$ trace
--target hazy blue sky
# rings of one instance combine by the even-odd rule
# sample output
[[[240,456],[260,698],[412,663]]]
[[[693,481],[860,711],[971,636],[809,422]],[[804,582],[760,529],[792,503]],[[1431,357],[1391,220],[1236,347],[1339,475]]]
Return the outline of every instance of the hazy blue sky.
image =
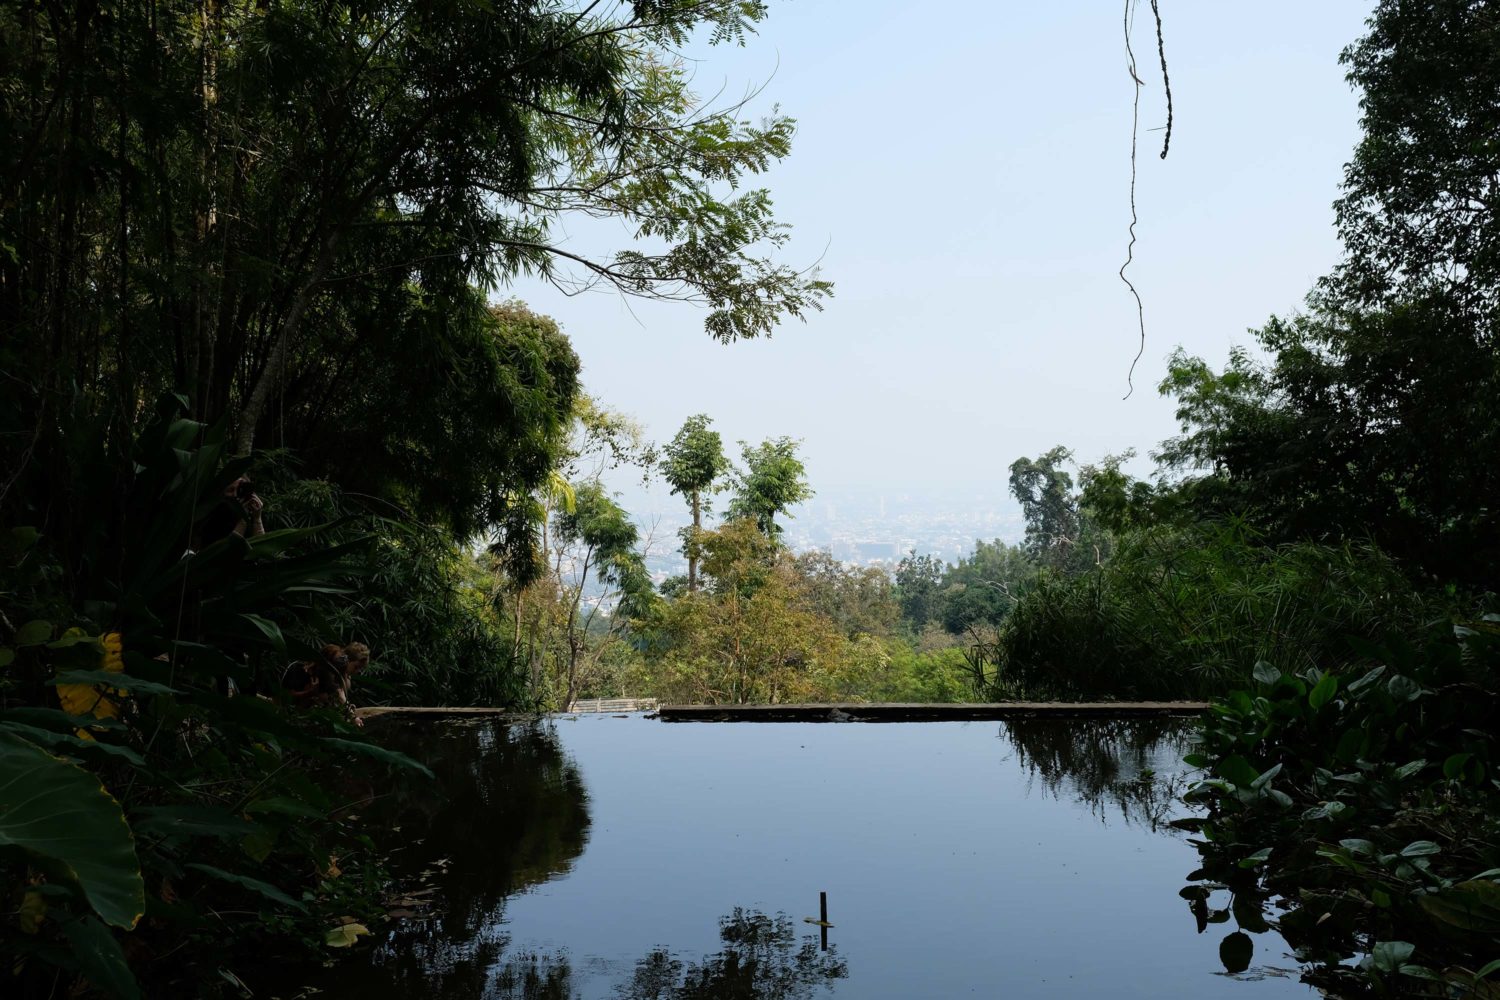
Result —
[[[1338,256],[1330,204],[1357,133],[1357,98],[1344,80],[1337,54],[1362,31],[1369,2],[1268,0],[1253,5],[1161,0],[1176,116],[1170,156],[1158,159],[1165,112],[1149,3],[1136,14],[1136,52],[1143,80],[1135,281],[1145,302],[1147,341],[1132,399],[1121,400],[1138,340],[1134,304],[1117,276],[1126,241],[1131,92],[1123,48],[1121,3],[1096,0],[1039,3],[961,2],[926,8],[907,2],[781,1],[745,49],[698,48],[697,91],[734,98],[763,83],[755,109],[779,104],[800,122],[793,154],[767,177],[780,217],[797,228],[785,260],[800,266],[818,259],[837,289],[825,312],[783,327],[770,339],[721,347],[702,332],[703,313],[690,305],[630,302],[606,291],[571,298],[530,283],[509,290],[558,319],[578,347],[589,391],[641,420],[655,439],[667,440],[688,414],[706,411],[729,441],[788,434],[802,439],[813,485],[827,496],[857,489],[898,492],[908,487],[1003,491],[1010,461],[1063,442],[1085,460],[1134,446],[1143,453],[1176,430],[1170,402],[1155,393],[1168,353],[1178,345],[1218,361],[1270,314],[1292,310]]]

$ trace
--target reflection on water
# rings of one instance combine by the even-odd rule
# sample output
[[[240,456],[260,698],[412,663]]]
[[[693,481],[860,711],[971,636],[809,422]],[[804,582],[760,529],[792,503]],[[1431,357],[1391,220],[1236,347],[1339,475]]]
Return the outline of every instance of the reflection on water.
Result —
[[[1182,718],[1019,720],[1007,724],[1000,732],[1027,773],[1040,781],[1045,792],[1053,796],[1066,795],[1086,806],[1103,823],[1116,818],[1157,831],[1180,812],[1179,798],[1187,783],[1178,764],[1191,747],[1191,721]]]
[[[570,1000],[574,995],[571,968],[564,956],[532,953],[521,953],[507,959],[496,968],[487,989],[473,993],[449,994],[434,992],[436,996],[453,995],[475,995],[498,1000]]]
[[[737,909],[719,922],[723,949],[699,962],[684,962],[665,948],[657,948],[638,962],[631,980],[617,988],[616,995],[623,1000],[807,1000],[817,994],[821,987],[848,976],[848,966],[839,958],[836,946],[823,952],[811,934],[798,941],[792,922],[783,913],[771,918],[760,912]]]
[[[847,965],[839,958],[836,947],[823,951],[814,935],[797,936],[793,923],[784,913],[772,917],[758,911],[737,908],[718,923],[723,949],[698,961],[680,959],[669,948],[655,948],[637,961],[629,979],[615,987],[616,1000],[811,1000],[823,986],[848,976]],[[488,986],[478,994],[494,1000],[571,1000],[575,995],[571,965],[566,954],[521,953],[497,966]]]
[[[1309,994],[1276,974],[1269,948],[1254,983],[1224,978],[1214,941],[1183,926],[1180,874],[1195,852],[1165,821],[1176,814],[1188,730],[1177,720],[1092,720],[850,726],[781,724],[668,726],[631,716],[521,725],[495,721],[388,726],[387,742],[427,762],[438,778],[393,788],[366,817],[399,839],[398,868],[431,892],[409,901],[417,917],[392,923],[375,943],[333,967],[296,973],[296,982],[328,998],[431,997],[441,1000],[810,1000],[832,996],[870,1000],[967,995],[1239,998]],[[812,924],[821,891],[829,893],[830,947],[824,952]]]
[[[398,784],[381,808],[367,815],[372,824],[397,831],[407,846],[395,857],[411,876],[424,871],[462,874],[440,879],[433,919],[398,921],[371,959],[380,984],[397,986],[396,995],[523,997],[571,997],[566,967],[535,957],[498,962],[510,939],[502,919],[509,898],[568,871],[589,840],[588,797],[577,765],[566,755],[551,727],[491,722],[393,728],[388,744],[423,758],[438,780]]]

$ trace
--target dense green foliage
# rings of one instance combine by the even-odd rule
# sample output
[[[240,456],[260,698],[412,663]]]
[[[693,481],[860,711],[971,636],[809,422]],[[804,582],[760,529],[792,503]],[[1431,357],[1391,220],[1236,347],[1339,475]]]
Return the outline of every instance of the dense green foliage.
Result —
[[[706,304],[706,331],[723,342],[759,335],[822,304],[828,283],[772,259],[789,235],[752,179],[789,152],[794,122],[700,103],[679,54],[691,40],[736,43],[767,14],[763,4],[726,0],[680,3],[169,3],[0,7],[0,469],[0,771],[0,866],[4,995],[138,994],[237,991],[234,966],[293,948],[348,945],[388,881],[380,856],[349,815],[370,793],[354,762],[411,763],[359,738],[350,712],[307,707],[323,698],[343,706],[349,678],[302,700],[281,690],[289,661],[316,662],[324,644],[366,643],[376,654],[354,694],[364,700],[530,705],[552,701],[556,675],[537,652],[581,645],[580,586],[562,586],[560,551],[583,547],[583,572],[632,594],[644,594],[633,528],[583,469],[592,447],[619,444],[622,425],[581,393],[578,356],[555,322],[490,295],[518,274]],[[585,257],[557,235],[573,215],[622,222],[625,245]],[[77,852],[33,837],[67,815],[81,826]],[[530,641],[534,616],[565,608],[560,645]]]
[[[1010,488],[1027,522],[1022,543],[984,542],[952,566],[912,552],[893,574],[785,548],[781,523],[813,493],[793,438],[743,444],[736,469],[706,415],[691,416],[662,454],[661,474],[692,508],[686,585],[650,586],[641,532],[602,484],[605,470],[657,461],[633,423],[583,394],[578,356],[555,322],[490,295],[515,275],[707,304],[707,332],[726,343],[819,308],[830,286],[764,255],[785,244],[766,192],[746,185],[788,152],[794,122],[699,106],[676,50],[694,36],[734,43],[766,14],[760,2],[177,3],[76,8],[0,3],[0,527],[0,979],[7,996],[227,991],[246,957],[350,944],[391,880],[380,851],[352,814],[374,795],[372,768],[421,766],[364,738],[343,703],[301,705],[282,685],[288,662],[314,662],[330,638],[377,649],[360,691],[371,699],[565,708],[580,695],[630,694],[700,702],[1214,697],[1198,756],[1203,868],[1184,892],[1201,924],[1237,922],[1221,953],[1232,972],[1249,965],[1254,934],[1274,925],[1314,964],[1364,954],[1360,972],[1323,970],[1335,990],[1397,991],[1436,981],[1464,990],[1496,971],[1495,739],[1497,625],[1489,610],[1500,573],[1500,371],[1495,188],[1500,172],[1500,23],[1492,4],[1460,0],[1383,0],[1344,61],[1362,96],[1363,130],[1336,209],[1347,256],[1296,315],[1270,319],[1222,368],[1178,352],[1159,388],[1175,401],[1182,433],[1161,445],[1150,480],[1126,474],[1127,454],[1075,468],[1065,446],[1010,465]],[[791,955],[785,921],[738,913],[724,922],[725,953],[686,970],[664,954],[642,963],[646,987],[686,996],[725,981],[744,955]],[[578,254],[559,233],[569,215],[620,221],[632,243],[598,258]],[[540,831],[510,850],[544,868],[579,850]],[[809,988],[842,968],[811,953],[791,979]],[[709,527],[708,496],[732,488],[723,522]]]
[[[697,591],[698,534],[702,529],[704,514],[708,512],[705,496],[712,492],[717,482],[732,467],[723,451],[722,439],[718,433],[709,429],[712,420],[706,415],[698,414],[688,418],[670,443],[665,446],[661,469],[662,477],[670,486],[674,494],[682,494],[689,500],[693,523],[684,531],[684,550],[688,560],[687,586],[689,591]]]
[[[189,957],[152,975],[158,986],[216,974],[215,949],[202,947],[224,935],[226,919],[242,946],[255,947],[274,934],[317,948],[337,915],[366,916],[383,878],[380,860],[349,818],[355,754],[415,766],[399,755],[353,738],[354,727],[341,713],[320,711],[298,721],[267,699],[224,696],[231,682],[246,690],[275,691],[286,656],[312,653],[297,637],[316,615],[316,601],[347,590],[368,539],[332,543],[333,525],[283,529],[246,538],[229,530],[216,540],[203,534],[227,503],[222,491],[248,460],[228,460],[225,425],[208,426],[178,417],[179,401],[168,398],[130,456],[135,472],[125,484],[127,530],[111,532],[107,493],[96,496],[90,510],[103,526],[82,556],[96,568],[75,598],[63,600],[56,587],[64,572],[46,538],[32,528],[9,531],[0,582],[11,632],[0,651],[5,667],[0,725],[7,763],[35,775],[59,772],[32,795],[10,782],[3,814],[17,827],[0,835],[8,904],[29,915],[3,929],[12,989],[46,991],[64,969],[117,996],[136,996],[137,988],[118,941],[94,918],[130,930],[139,950],[187,948]],[[45,816],[58,814],[77,827],[63,837],[25,838],[20,830],[46,831]],[[9,615],[19,611],[34,617],[10,624]],[[110,888],[128,874],[134,886]]]
[[[1373,637],[1402,626],[1414,627],[1442,609],[1441,601],[1423,597],[1391,559],[1367,544],[1326,545],[1308,542],[1267,545],[1243,523],[1209,523],[1193,526],[1140,529],[1123,536],[1112,559],[1096,570],[1073,578],[1039,575],[1007,617],[998,635],[996,688],[1033,697],[1183,699],[1219,693],[1246,677],[1245,659],[1268,661],[1289,670],[1351,662],[1358,658],[1345,639],[1350,636]]]
[[[1448,300],[1429,299],[1377,311],[1332,311],[1324,304],[1308,314],[1270,322],[1255,335],[1270,361],[1259,362],[1237,350],[1221,373],[1199,359],[1176,355],[1163,389],[1176,397],[1184,434],[1164,444],[1158,456],[1166,469],[1187,473],[1186,481],[1158,503],[1178,502],[1200,517],[1246,512],[1276,540],[1326,540],[1365,536],[1395,556],[1440,579],[1485,585],[1500,573],[1500,531],[1489,511],[1500,479],[1493,457],[1500,449],[1500,363],[1489,337]]]
[[[813,497],[814,493],[806,481],[805,467],[796,454],[796,442],[784,436],[755,446],[742,442],[741,447],[745,468],[736,473],[734,493],[728,506],[727,516],[731,519],[752,519],[763,533],[774,538],[783,530],[776,523],[777,516],[786,514],[788,509]]]
[[[1221,374],[1199,360],[1177,357],[1163,389],[1177,396],[1184,434],[1162,448],[1161,459],[1185,477],[1148,486],[1113,480],[1098,502],[1126,532],[1153,521],[1179,526],[1236,516],[1257,527],[1252,540],[1276,553],[1324,553],[1278,587],[1279,602],[1248,623],[1280,637],[1283,608],[1328,619],[1296,656],[1273,656],[1245,630],[1236,688],[1214,702],[1192,763],[1205,773],[1189,797],[1207,805],[1207,817],[1190,820],[1204,862],[1184,891],[1200,926],[1235,921],[1219,952],[1229,972],[1250,966],[1258,933],[1276,929],[1310,967],[1306,977],[1335,996],[1493,995],[1500,908],[1495,731],[1500,626],[1491,608],[1500,570],[1494,509],[1499,422],[1494,314],[1500,278],[1495,266],[1493,189],[1500,157],[1492,138],[1500,87],[1495,11],[1485,3],[1381,0],[1364,37],[1343,54],[1351,82],[1362,89],[1364,136],[1347,171],[1338,211],[1347,259],[1321,286],[1307,315],[1273,321],[1257,334],[1268,360],[1237,352]]]
[[[1343,195],[1336,204],[1340,232],[1349,254],[1326,286],[1334,303],[1368,309],[1436,298],[1449,300],[1466,321],[1478,324],[1487,338],[1493,336],[1500,275],[1494,200],[1500,108],[1493,99],[1500,74],[1500,29],[1492,4],[1470,0],[1426,0],[1403,3],[1381,0],[1369,21],[1367,33],[1341,55],[1351,83],[1360,90],[1363,135],[1345,172]]]
[[[1204,864],[1185,893],[1203,923],[1232,915],[1239,926],[1221,950],[1232,972],[1249,965],[1255,935],[1273,923],[1304,961],[1318,965],[1317,980],[1342,992],[1406,993],[1440,981],[1465,990],[1495,971],[1493,943],[1500,928],[1500,805],[1492,779],[1498,753],[1494,729],[1500,625],[1492,616],[1468,626],[1438,630],[1419,642],[1364,649],[1376,666],[1367,670],[1284,672],[1269,664],[1257,665],[1253,689],[1237,691],[1217,705],[1202,731],[1202,749],[1189,760],[1208,771],[1188,797],[1209,804],[1209,818],[1182,823],[1197,833]],[[1336,964],[1354,955],[1366,956],[1356,969]],[[1283,903],[1267,913],[1271,898]]]

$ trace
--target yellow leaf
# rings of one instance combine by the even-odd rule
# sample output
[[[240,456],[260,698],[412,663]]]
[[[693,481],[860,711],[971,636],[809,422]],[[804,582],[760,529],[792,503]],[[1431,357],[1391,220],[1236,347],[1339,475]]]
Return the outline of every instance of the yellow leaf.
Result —
[[[18,922],[21,930],[28,934],[37,934],[47,910],[47,902],[40,892],[32,891],[27,891],[24,896],[18,911]]]
[[[330,929],[326,935],[326,942],[329,947],[336,948],[348,947],[355,943],[360,936],[369,935],[369,931],[363,924],[351,922]]]
[[[277,835],[276,831],[261,825],[246,835],[242,842],[242,846],[248,855],[257,862],[264,862],[272,851]]]
[[[109,695],[123,696],[125,692],[111,689],[99,685],[65,684],[57,686],[59,702],[64,711],[74,716],[90,716],[103,719],[119,717],[119,706]],[[119,673],[123,671],[122,644],[121,633],[110,632],[100,636],[100,644],[103,649],[100,660],[100,669],[106,672]],[[92,739],[92,735],[86,730],[81,729],[76,732],[81,738]]]
[[[123,672],[123,643],[121,633],[117,632],[111,632],[101,635],[100,642],[104,649],[104,653],[101,659],[101,669],[107,672],[118,673]]]

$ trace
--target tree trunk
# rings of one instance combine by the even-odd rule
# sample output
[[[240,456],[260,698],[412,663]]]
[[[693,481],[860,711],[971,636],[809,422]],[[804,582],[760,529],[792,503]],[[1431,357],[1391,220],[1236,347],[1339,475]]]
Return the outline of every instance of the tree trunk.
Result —
[[[697,591],[697,536],[701,528],[701,509],[700,494],[698,490],[693,490],[691,494],[693,536],[689,539],[688,554],[688,593],[693,593]]]
[[[292,339],[300,329],[301,320],[318,284],[323,280],[331,266],[339,235],[335,230],[324,239],[318,258],[312,270],[297,290],[289,307],[263,369],[259,375],[240,414],[236,442],[236,452],[248,455],[253,448],[257,428],[265,413],[273,394],[284,382],[286,362]]]
[[[585,552],[575,592],[569,610],[566,626],[566,636],[569,649],[566,684],[566,695],[561,709],[566,711],[574,699],[576,692],[576,669],[583,642],[587,637],[578,635],[576,631],[579,607],[583,598],[583,593],[592,559],[593,549],[591,545]]]

